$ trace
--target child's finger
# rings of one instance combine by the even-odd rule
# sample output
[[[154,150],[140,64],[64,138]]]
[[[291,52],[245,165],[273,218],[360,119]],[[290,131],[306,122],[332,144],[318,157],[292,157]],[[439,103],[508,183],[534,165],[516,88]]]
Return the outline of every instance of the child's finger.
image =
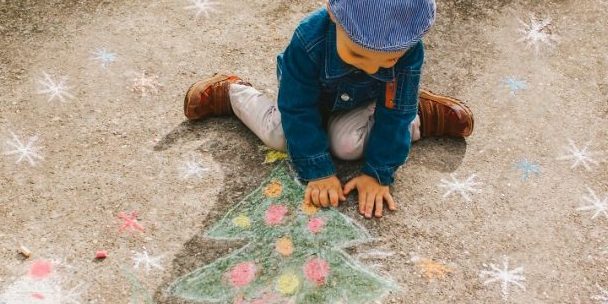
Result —
[[[346,195],[345,197],[344,193],[342,189],[339,189],[338,194],[340,202],[341,201],[346,201]]]
[[[397,209],[396,204],[391,194],[387,193],[384,197],[386,199],[389,210],[394,211]]]
[[[379,218],[382,217],[384,199],[382,195],[376,195],[375,202],[375,216]]]
[[[328,194],[327,189],[322,189],[319,194],[319,201],[322,207],[328,207],[329,205]]]
[[[320,205],[319,198],[319,189],[317,188],[313,188],[311,191],[311,197],[312,201],[315,206],[319,206]]]
[[[304,201],[306,205],[311,205],[311,192],[309,187],[306,187],[304,195]]]
[[[372,212],[374,204],[375,198],[374,194],[368,193],[366,195],[365,218],[371,218],[372,216]]]
[[[330,200],[331,206],[336,207],[338,206],[338,195],[336,190],[334,189],[330,189],[328,192]]]
[[[355,179],[351,179],[350,181],[345,184],[344,189],[344,195],[348,195],[355,187],[356,186],[356,182],[353,180]]]
[[[362,215],[366,214],[365,213],[365,193],[358,193],[359,212]]]

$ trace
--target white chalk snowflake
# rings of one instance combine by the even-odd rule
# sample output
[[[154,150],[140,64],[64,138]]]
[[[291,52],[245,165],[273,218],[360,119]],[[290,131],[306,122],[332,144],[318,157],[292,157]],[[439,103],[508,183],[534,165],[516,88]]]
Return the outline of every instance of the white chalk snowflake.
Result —
[[[105,68],[111,63],[115,61],[117,56],[116,53],[108,52],[106,49],[102,48],[103,49],[98,49],[92,54],[96,57],[93,57],[92,59],[100,62],[102,67]]]
[[[608,304],[608,291],[605,289],[604,289],[598,285],[597,284],[597,288],[600,290],[600,294],[596,295],[591,297],[591,299],[598,301],[601,304]]]
[[[186,179],[190,177],[195,176],[198,178],[202,178],[205,172],[209,171],[210,169],[204,167],[197,161],[195,159],[192,155],[188,160],[184,162],[181,168],[182,176],[183,179]]]
[[[598,156],[601,155],[601,152],[596,152],[588,151],[589,141],[583,149],[579,149],[573,141],[569,139],[569,147],[566,148],[569,154],[561,156],[556,159],[561,160],[573,160],[573,164],[570,168],[572,169],[582,165],[587,171],[591,171],[592,169],[590,165],[599,165],[598,161],[594,160],[593,157],[594,155]]]
[[[540,51],[541,44],[545,44],[550,47],[552,47],[558,42],[558,38],[556,34],[552,33],[550,26],[551,26],[552,18],[543,19],[539,19],[532,15],[530,15],[529,20],[529,24],[521,20],[517,20],[524,26],[520,31],[524,36],[517,41],[526,43],[527,48],[534,47],[536,53],[539,53]]]
[[[6,143],[12,150],[8,150],[4,152],[4,155],[16,155],[17,157],[15,164],[19,164],[26,159],[31,166],[36,166],[38,160],[42,160],[43,158],[39,153],[39,148],[33,145],[38,140],[38,136],[29,137],[27,144],[23,144],[21,140],[13,133],[11,131],[12,140],[7,140]]]
[[[193,4],[191,5],[183,8],[186,9],[190,10],[192,9],[197,10],[196,16],[198,17],[202,14],[204,14],[206,18],[208,18],[211,12],[215,12],[219,11],[212,6],[218,5],[216,4],[218,3],[213,1],[207,0],[189,0]]]
[[[591,219],[595,219],[597,216],[602,215],[608,219],[608,195],[602,200],[597,196],[593,190],[587,187],[588,193],[589,191],[589,196],[583,196],[583,200],[591,204],[577,208],[578,211],[593,211],[595,212]]]
[[[138,93],[143,97],[148,96],[149,93],[155,94],[159,94],[159,89],[161,85],[158,81],[158,76],[154,75],[150,76],[149,77],[147,72],[143,71],[140,77],[133,79],[133,83],[131,89],[133,92]]]
[[[476,175],[474,174],[470,175],[467,179],[461,182],[451,173],[451,181],[445,179],[441,179],[440,187],[447,189],[443,196],[444,198],[450,195],[455,192],[460,194],[465,200],[470,201],[471,199],[468,193],[477,193],[482,192],[474,187],[482,184],[475,181]]]
[[[71,99],[75,97],[67,91],[70,87],[66,86],[67,77],[62,77],[60,81],[57,82],[51,78],[51,76],[44,72],[43,74],[44,79],[39,81],[39,83],[42,87],[38,90],[38,94],[48,94],[49,96],[48,102],[50,102],[57,98],[60,102],[66,102],[66,99]]]
[[[487,285],[496,282],[501,282],[501,291],[503,299],[506,300],[509,294],[509,285],[512,284],[524,290],[525,290],[525,286],[522,284],[525,280],[523,273],[523,267],[519,267],[509,271],[508,257],[504,257],[503,264],[503,268],[499,269],[496,265],[491,263],[489,269],[480,271],[480,277],[483,278],[489,277],[482,284]]]
[[[163,270],[163,268],[160,264],[160,260],[162,259],[162,256],[152,257],[148,255],[147,251],[144,251],[140,253],[135,253],[135,256],[132,258],[134,262],[134,269],[138,269],[141,264],[147,273],[154,268],[156,269]]]

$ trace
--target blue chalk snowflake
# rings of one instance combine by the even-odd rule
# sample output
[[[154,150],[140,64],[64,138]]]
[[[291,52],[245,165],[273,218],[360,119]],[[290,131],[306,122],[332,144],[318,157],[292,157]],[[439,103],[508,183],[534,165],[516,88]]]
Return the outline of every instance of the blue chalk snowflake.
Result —
[[[92,54],[96,57],[93,57],[92,59],[100,62],[102,67],[105,68],[111,63],[115,61],[117,56],[116,53],[109,52],[105,49],[98,49]]]
[[[509,76],[503,80],[503,82],[509,89],[512,96],[516,95],[517,92],[521,90],[527,89],[527,84],[525,80],[521,80],[516,78],[513,76]]]
[[[520,170],[522,171],[522,179],[526,181],[531,174],[540,175],[540,165],[537,163],[531,162],[526,159],[523,159],[516,163],[515,167]]]

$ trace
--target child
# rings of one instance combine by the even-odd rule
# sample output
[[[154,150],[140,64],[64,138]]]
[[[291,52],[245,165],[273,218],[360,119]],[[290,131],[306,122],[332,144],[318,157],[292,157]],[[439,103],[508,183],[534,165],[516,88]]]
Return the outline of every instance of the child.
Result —
[[[287,150],[299,177],[307,183],[304,200],[319,207],[337,206],[354,189],[358,190],[359,212],[368,218],[382,216],[385,201],[389,210],[397,210],[389,189],[394,180],[394,173],[407,159],[412,141],[431,136],[469,136],[473,129],[473,115],[467,106],[458,100],[418,89],[424,54],[421,38],[435,21],[435,0],[329,0],[326,7],[313,12],[299,24],[288,46],[277,58],[277,74],[279,82],[278,103],[271,100],[235,75],[219,75],[194,83],[187,92],[184,103],[185,116],[189,119],[201,119],[206,117],[233,113],[269,147],[283,151]],[[347,160],[364,159],[362,174],[348,181],[343,188],[336,174],[330,152],[336,157]],[[323,118],[329,112],[328,122]]]

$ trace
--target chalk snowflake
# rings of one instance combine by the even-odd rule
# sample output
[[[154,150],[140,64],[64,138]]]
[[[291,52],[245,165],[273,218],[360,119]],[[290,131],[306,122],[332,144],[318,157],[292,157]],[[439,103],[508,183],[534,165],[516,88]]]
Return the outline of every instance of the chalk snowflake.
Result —
[[[37,160],[41,160],[44,158],[38,153],[39,148],[33,145],[38,140],[38,136],[29,137],[27,144],[24,145],[21,141],[15,134],[11,132],[12,140],[7,140],[6,144],[14,150],[9,150],[4,152],[5,155],[18,155],[17,159],[15,163],[17,164],[21,163],[25,158],[32,167],[36,165]]]
[[[534,47],[536,53],[539,53],[541,44],[545,44],[550,47],[553,47],[558,40],[557,35],[552,33],[550,26],[551,26],[552,18],[543,19],[539,19],[532,15],[530,15],[529,19],[529,23],[519,20],[523,27],[520,31],[524,36],[517,41],[526,43],[527,47]]]
[[[210,170],[210,169],[204,167],[192,157],[190,159],[184,162],[182,168],[181,166],[182,178],[184,179],[191,178],[189,177],[195,176],[199,179],[203,177],[204,172],[206,172]]]
[[[534,174],[538,176],[540,173],[540,166],[538,163],[534,163],[527,160],[528,159],[524,159],[516,163],[516,168],[522,171],[522,178],[523,180],[527,180],[530,175],[530,174]]]
[[[202,14],[204,14],[206,18],[208,18],[211,12],[217,12],[217,11],[213,6],[217,5],[217,2],[212,1],[208,0],[191,0],[189,1],[193,4],[184,8],[187,9],[193,9],[197,10],[196,16],[198,17]]]
[[[599,165],[597,161],[593,159],[593,155],[600,155],[600,152],[595,152],[587,151],[589,144],[588,142],[583,149],[579,149],[573,141],[569,139],[569,147],[566,148],[569,154],[570,155],[564,155],[556,159],[561,160],[573,160],[573,165],[569,168],[575,168],[581,165],[588,171],[591,171],[592,169],[590,165]]]
[[[138,215],[136,211],[132,211],[128,213],[122,212],[118,213],[118,218],[122,219],[123,223],[119,229],[119,232],[122,232],[124,230],[133,230],[131,231],[137,230],[142,232],[144,231],[144,227],[138,222],[137,217]]]
[[[438,186],[447,189],[443,196],[444,198],[450,195],[455,192],[460,194],[465,200],[470,201],[471,199],[468,193],[477,193],[482,192],[474,187],[481,184],[475,181],[476,175],[474,174],[470,175],[467,179],[461,182],[452,174],[450,174],[452,180],[441,179],[441,184]]]
[[[57,98],[60,102],[66,102],[66,99],[71,99],[75,97],[66,91],[70,88],[66,84],[68,78],[64,77],[58,82],[52,79],[47,73],[43,73],[44,79],[39,81],[39,83],[42,87],[38,92],[38,94],[48,94],[49,96],[48,102],[50,102]]]
[[[140,253],[135,253],[135,256],[132,258],[134,262],[134,268],[137,269],[142,265],[146,272],[147,273],[154,268],[156,269],[163,270],[163,268],[160,264],[160,260],[162,259],[162,256],[152,257],[148,255],[147,251],[144,251]]]
[[[527,88],[527,85],[526,81],[518,79],[512,76],[511,76],[504,79],[503,82],[509,89],[512,96],[516,95],[517,91],[523,90]]]
[[[96,57],[91,58],[100,62],[102,67],[105,68],[111,63],[115,61],[117,56],[116,53],[109,52],[105,49],[98,49],[92,54]]]
[[[483,278],[490,277],[482,283],[486,285],[496,282],[501,282],[501,291],[503,299],[506,300],[509,294],[509,288],[510,284],[512,284],[524,290],[525,290],[525,286],[522,283],[526,280],[523,274],[523,267],[519,267],[509,271],[508,258],[504,257],[503,268],[499,269],[495,264],[490,264],[489,269],[480,271],[480,277]]]
[[[143,71],[140,77],[133,79],[133,83],[131,89],[133,92],[138,93],[143,97],[148,96],[149,93],[155,94],[159,93],[160,84],[158,81],[158,76],[152,75],[154,76],[148,76],[148,73],[145,71]]]
[[[86,288],[83,283],[82,283],[69,290],[65,291],[61,290],[60,295],[60,303],[73,304],[81,304],[80,300],[81,296],[85,289]]]
[[[596,295],[591,297],[591,299],[596,300],[601,304],[608,304],[608,291],[597,285],[597,287],[600,291],[600,294]]]
[[[577,208],[577,210],[582,211],[595,211],[595,212],[591,219],[595,219],[597,216],[602,215],[608,219],[608,195],[602,200],[597,196],[593,190],[587,187],[588,193],[589,191],[589,196],[583,196],[583,200],[591,204]]]

